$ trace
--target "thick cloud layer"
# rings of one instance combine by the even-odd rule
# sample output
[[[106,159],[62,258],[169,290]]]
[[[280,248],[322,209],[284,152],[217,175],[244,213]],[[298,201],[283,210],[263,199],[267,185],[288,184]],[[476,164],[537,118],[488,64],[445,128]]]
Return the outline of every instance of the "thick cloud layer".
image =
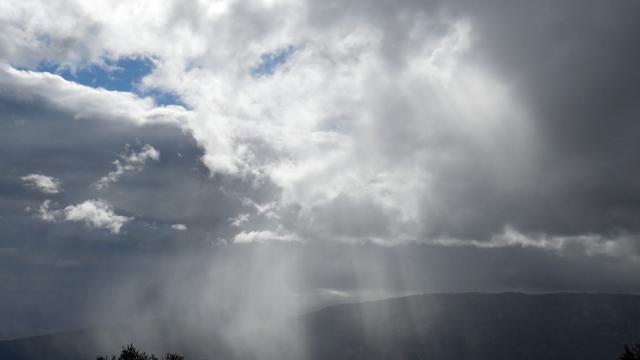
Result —
[[[637,125],[640,51],[633,45],[640,34],[640,5],[631,1],[507,2],[435,1],[121,1],[20,1],[0,3],[0,199],[0,257],[3,261],[0,283],[9,290],[3,304],[20,308],[0,315],[11,324],[0,337],[96,321],[94,304],[74,320],[32,313],[45,289],[60,288],[52,304],[65,304],[63,294],[118,293],[113,312],[125,318],[147,304],[147,309],[215,307],[212,303],[241,304],[252,314],[292,304],[311,304],[414,292],[448,290],[565,290],[636,291],[640,200]],[[66,74],[93,67],[116,73],[118,60],[136,58],[153,64],[150,72],[127,93],[84,86],[40,70],[53,69]],[[247,299],[248,287],[233,288],[248,279],[247,284],[281,284],[261,288],[263,303]],[[173,93],[186,106],[159,106],[152,94]],[[197,293],[199,304],[173,297],[176,291]],[[157,266],[165,267],[150,286],[146,281]],[[198,280],[183,282],[190,273]]]

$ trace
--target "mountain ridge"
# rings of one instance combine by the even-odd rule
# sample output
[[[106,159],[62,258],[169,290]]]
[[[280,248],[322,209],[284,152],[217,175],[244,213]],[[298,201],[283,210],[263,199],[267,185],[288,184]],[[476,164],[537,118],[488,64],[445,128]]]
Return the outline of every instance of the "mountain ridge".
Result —
[[[145,323],[125,323],[11,340],[0,341],[0,358],[9,360],[52,359],[93,359],[98,355],[117,353],[122,345],[133,343],[146,352],[162,353],[170,351],[184,354],[189,359],[257,359],[268,358],[291,359],[423,359],[430,358],[447,360],[482,359],[492,360],[513,359],[615,359],[624,344],[640,342],[640,296],[635,294],[569,293],[528,294],[515,292],[488,293],[468,292],[420,294],[364,302],[332,305],[298,316],[287,322],[292,334],[273,334],[270,328],[254,330],[231,344],[223,329],[208,333],[190,324],[162,320]]]

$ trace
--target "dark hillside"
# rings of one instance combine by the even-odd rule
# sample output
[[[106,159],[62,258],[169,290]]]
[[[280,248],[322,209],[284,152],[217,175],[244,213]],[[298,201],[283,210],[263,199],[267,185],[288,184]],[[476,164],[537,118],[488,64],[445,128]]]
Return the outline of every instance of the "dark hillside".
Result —
[[[625,344],[640,342],[640,297],[627,295],[567,294],[533,295],[506,293],[502,294],[447,294],[421,295],[362,303],[333,306],[295,318],[292,328],[299,326],[303,334],[296,338],[305,344],[289,344],[293,347],[303,345],[307,359],[361,359],[522,360],[570,359],[593,360],[616,359]],[[243,341],[256,341],[270,349],[258,355],[243,352],[240,344],[233,353],[220,336],[208,334],[191,327],[171,322],[150,323],[116,326],[0,342],[0,360],[41,359],[54,360],[95,359],[95,355],[117,353],[122,345],[132,342],[145,351],[159,353],[170,351],[183,354],[188,359],[253,359],[272,358],[285,359],[294,353],[282,339],[275,340],[268,330],[250,333]],[[277,341],[279,346],[268,346]]]

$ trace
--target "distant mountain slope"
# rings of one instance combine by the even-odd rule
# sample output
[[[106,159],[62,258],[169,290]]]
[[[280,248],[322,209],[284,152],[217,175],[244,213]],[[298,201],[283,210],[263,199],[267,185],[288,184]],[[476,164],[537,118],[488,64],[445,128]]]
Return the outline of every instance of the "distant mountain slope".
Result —
[[[300,359],[301,354],[290,349],[303,347],[306,359],[358,359],[519,360],[573,359],[588,360],[615,360],[624,344],[640,342],[640,297],[628,295],[568,294],[531,295],[506,293],[502,294],[449,294],[421,295],[356,304],[337,305],[298,317],[290,325],[300,331],[293,344],[279,343],[263,353],[237,351],[242,349],[242,343],[237,344],[235,354],[217,335],[205,334],[195,328],[170,322],[161,322],[116,326],[0,342],[0,360],[39,359],[55,360],[94,359],[97,354],[114,354],[124,343],[133,342],[145,351],[159,353],[171,350],[187,355],[188,359]],[[259,341],[266,344],[280,342],[267,330],[249,333],[244,341]]]
[[[434,359],[445,360],[484,359],[488,360],[565,359],[598,360],[615,359],[625,343],[640,342],[640,297],[624,295],[557,294],[544,295],[504,294],[450,294],[413,296],[359,304],[335,306],[308,315],[303,319],[309,338],[307,345],[311,359]]]

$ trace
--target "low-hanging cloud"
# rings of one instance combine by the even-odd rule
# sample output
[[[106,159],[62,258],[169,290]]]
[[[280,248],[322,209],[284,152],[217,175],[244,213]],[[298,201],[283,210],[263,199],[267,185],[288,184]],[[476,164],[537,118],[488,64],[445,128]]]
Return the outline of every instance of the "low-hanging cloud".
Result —
[[[62,209],[54,210],[50,208],[51,200],[45,200],[38,210],[38,216],[43,220],[48,222],[61,221],[65,221],[80,222],[91,228],[101,229],[105,229],[114,234],[119,234],[123,226],[133,218],[116,214],[110,204],[103,200],[99,199],[91,199],[75,205],[69,205]]]
[[[56,194],[62,191],[61,182],[56,178],[40,174],[29,174],[20,178],[24,181],[26,185],[32,188],[45,194]]]
[[[86,225],[91,227],[107,229],[112,233],[116,234],[120,233],[122,226],[133,218],[115,214],[113,208],[105,201],[98,199],[96,200],[88,200],[82,203],[75,205],[70,205],[64,208],[63,212],[65,221],[71,221],[82,222]]]

